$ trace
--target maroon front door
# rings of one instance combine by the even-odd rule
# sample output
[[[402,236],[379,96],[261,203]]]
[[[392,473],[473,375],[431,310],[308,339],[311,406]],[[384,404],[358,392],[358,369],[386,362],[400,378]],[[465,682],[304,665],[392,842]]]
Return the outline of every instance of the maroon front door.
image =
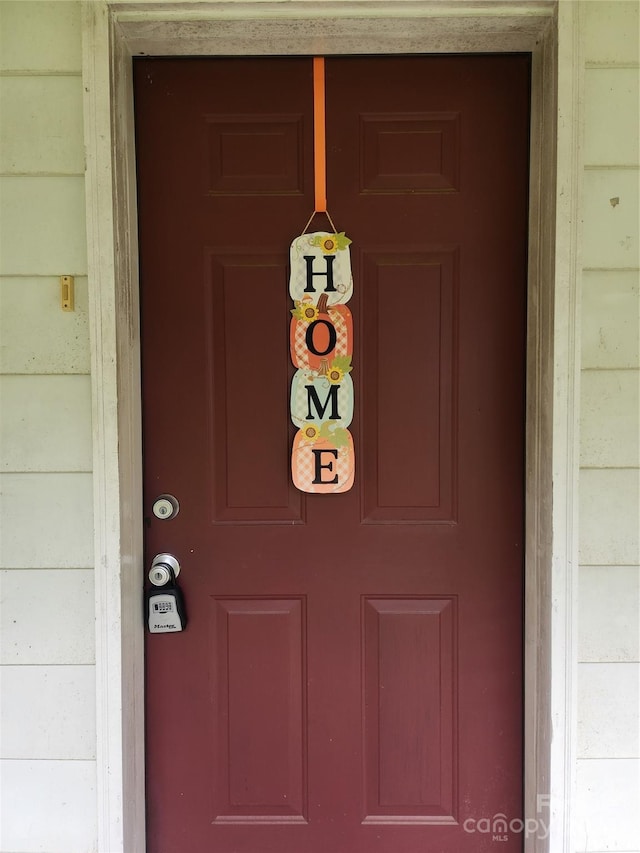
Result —
[[[146,636],[148,850],[153,853],[452,853],[495,850],[496,839],[476,822],[502,814],[511,822],[522,815],[522,692],[523,454],[529,61],[523,56],[327,58],[326,66],[328,201],[333,221],[352,239],[354,356],[356,482],[347,494],[306,496],[291,486],[291,453],[288,262],[288,245],[302,230],[313,207],[312,59],[135,60],[142,294],[145,494],[147,569],[155,553],[168,551],[178,557],[190,624],[183,633]],[[181,512],[170,521],[154,518],[150,505],[163,492],[177,496]],[[501,834],[501,851],[522,850],[521,834]]]

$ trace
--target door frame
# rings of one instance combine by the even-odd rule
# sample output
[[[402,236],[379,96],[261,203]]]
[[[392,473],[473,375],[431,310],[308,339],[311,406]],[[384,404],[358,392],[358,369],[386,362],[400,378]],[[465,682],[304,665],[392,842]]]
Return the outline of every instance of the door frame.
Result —
[[[94,467],[98,850],[108,853],[139,853],[145,849],[143,625],[141,602],[143,551],[140,351],[132,55],[272,55],[330,53],[466,53],[526,51],[532,53],[532,103],[527,360],[525,614],[525,818],[544,821],[550,831],[525,838],[525,853],[571,852],[571,820],[576,752],[577,418],[579,379],[579,210],[582,68],[579,2],[544,0],[352,0],[318,6],[305,0],[222,0],[82,0],[83,66]]]

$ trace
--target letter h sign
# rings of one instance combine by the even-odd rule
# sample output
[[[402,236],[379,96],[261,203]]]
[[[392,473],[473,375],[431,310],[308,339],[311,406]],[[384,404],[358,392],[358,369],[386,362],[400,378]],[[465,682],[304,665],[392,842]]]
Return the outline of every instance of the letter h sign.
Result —
[[[354,393],[350,374],[353,349],[353,325],[351,313],[346,304],[353,293],[349,248],[350,240],[343,235],[318,232],[299,236],[291,243],[289,291],[295,307],[291,310],[290,345],[291,359],[297,369],[292,381],[290,404],[291,418],[298,430],[294,439],[291,462],[293,482],[299,490],[309,493],[337,493],[349,490],[354,483],[355,461],[352,437],[348,429],[353,417]]]

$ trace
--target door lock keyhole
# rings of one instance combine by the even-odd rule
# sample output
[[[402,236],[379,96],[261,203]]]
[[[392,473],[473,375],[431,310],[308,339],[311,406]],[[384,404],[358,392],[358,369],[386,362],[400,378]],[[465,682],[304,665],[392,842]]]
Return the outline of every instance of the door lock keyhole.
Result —
[[[173,495],[167,494],[162,494],[156,498],[152,506],[152,510],[155,517],[161,520],[169,520],[176,517],[179,512],[179,502]]]
[[[162,553],[155,556],[152,562],[148,577],[150,582],[155,586],[163,586],[176,578],[180,572],[180,563],[173,555],[166,553]]]

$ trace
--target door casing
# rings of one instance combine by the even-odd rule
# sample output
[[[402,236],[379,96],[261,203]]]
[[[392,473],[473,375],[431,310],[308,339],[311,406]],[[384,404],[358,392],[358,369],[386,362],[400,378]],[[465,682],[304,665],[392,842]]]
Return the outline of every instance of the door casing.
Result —
[[[132,55],[270,55],[332,53],[449,53],[526,51],[532,53],[532,90],[527,385],[525,664],[525,819],[543,818],[550,832],[525,837],[525,852],[571,850],[571,808],[575,754],[575,629],[577,454],[576,405],[579,372],[577,303],[580,148],[580,4],[545,1],[499,3],[451,0],[325,3],[322,14],[306,0],[291,0],[287,4],[247,0],[224,2],[166,2],[83,0],[83,76],[85,95],[86,188],[93,404],[96,630],[98,850],[138,852],[145,849],[144,757],[143,628],[140,600],[143,571],[142,524],[142,471],[135,177],[131,59]]]

